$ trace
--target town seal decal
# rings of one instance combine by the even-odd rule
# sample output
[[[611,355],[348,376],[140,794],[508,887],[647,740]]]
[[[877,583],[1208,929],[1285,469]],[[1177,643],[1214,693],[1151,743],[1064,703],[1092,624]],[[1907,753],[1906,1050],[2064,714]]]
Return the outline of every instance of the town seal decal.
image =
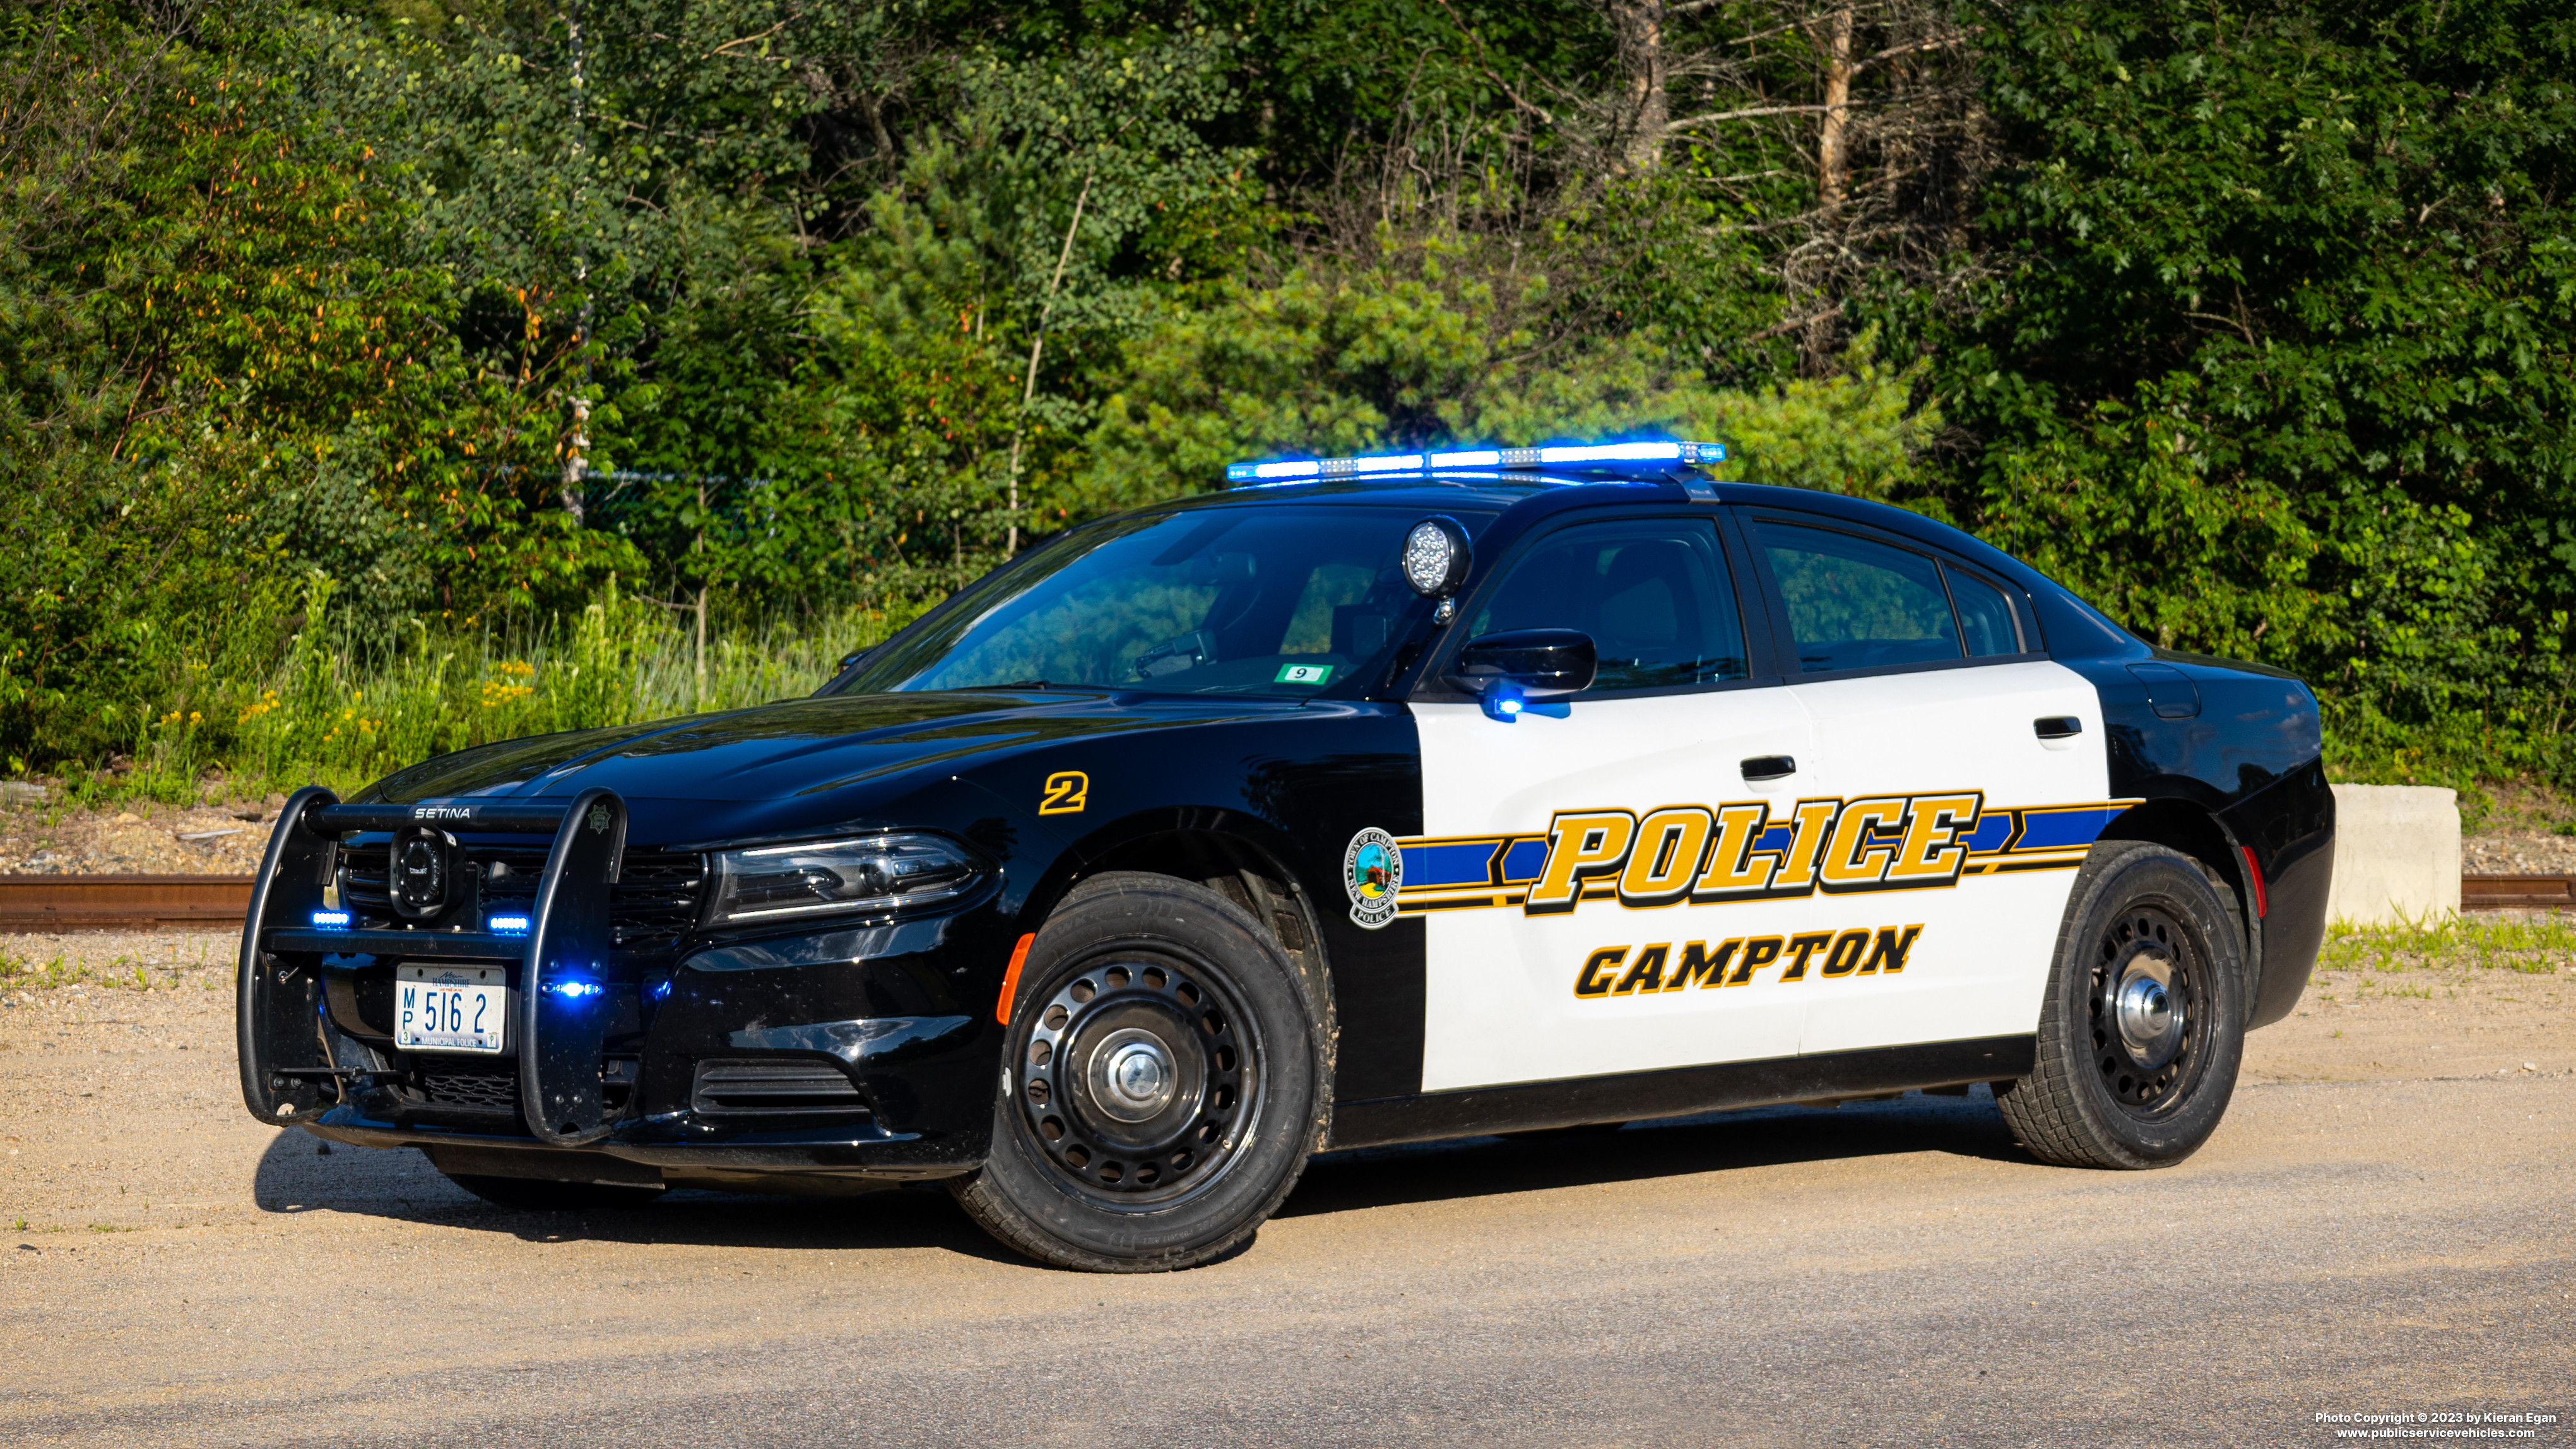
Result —
[[[1356,833],[1347,848],[1344,865],[1345,885],[1352,903],[1351,919],[1365,930],[1386,926],[1397,914],[1397,897],[1402,877],[1402,855],[1396,840],[1383,830],[1371,826]]]

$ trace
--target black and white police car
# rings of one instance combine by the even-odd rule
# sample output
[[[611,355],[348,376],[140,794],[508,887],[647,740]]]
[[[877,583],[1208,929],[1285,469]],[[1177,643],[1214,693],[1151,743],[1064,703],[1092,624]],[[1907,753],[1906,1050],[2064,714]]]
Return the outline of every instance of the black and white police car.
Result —
[[[988,574],[802,699],[749,710],[494,744],[427,760],[342,801],[316,788],[295,796],[270,843],[240,955],[240,1065],[251,1112],[344,1144],[417,1148],[470,1191],[518,1207],[640,1201],[674,1184],[862,1190],[936,1179],[1004,1243],[1048,1263],[1107,1271],[1185,1267],[1245,1244],[1319,1150],[1988,1084],[2021,1143],[2048,1163],[2139,1169],[2178,1161],[2209,1137],[2231,1097],[2244,1033],[2292,1010],[2321,938],[2334,829],[2312,694],[2276,670],[2150,649],[2047,578],[1969,536],[1892,507],[1711,479],[1715,444],[1628,443],[1237,465],[1231,489],[1074,528]]]

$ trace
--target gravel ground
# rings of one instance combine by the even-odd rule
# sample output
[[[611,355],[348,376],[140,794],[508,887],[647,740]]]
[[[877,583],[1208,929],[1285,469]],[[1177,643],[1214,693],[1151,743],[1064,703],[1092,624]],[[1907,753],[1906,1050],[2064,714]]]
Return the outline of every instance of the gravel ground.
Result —
[[[200,874],[245,875],[255,872],[283,794],[263,801],[180,808],[141,802],[103,811],[23,805],[0,812],[0,874]]]
[[[2229,1120],[2201,1154],[2160,1173],[2090,1173],[2041,1168],[2015,1149],[1986,1095],[1711,1115],[1572,1143],[1481,1140],[1319,1158],[1279,1218],[1239,1257],[1192,1273],[1114,1279],[1039,1270],[993,1247],[936,1191],[841,1201],[686,1192],[639,1211],[537,1216],[490,1209],[445,1182],[416,1154],[335,1147],[252,1123],[238,1103],[228,976],[229,934],[53,938],[71,970],[158,962],[153,990],[66,986],[0,994],[0,1443],[104,1445],[964,1445],[2130,1445],[2332,1444],[2323,1413],[2553,1413],[2534,1442],[2569,1446],[2576,1349],[2576,960],[2531,972],[2457,966],[2323,974],[2292,1019],[2254,1034]]]
[[[2535,830],[2463,838],[2463,873],[2467,874],[2576,874],[2576,838]]]

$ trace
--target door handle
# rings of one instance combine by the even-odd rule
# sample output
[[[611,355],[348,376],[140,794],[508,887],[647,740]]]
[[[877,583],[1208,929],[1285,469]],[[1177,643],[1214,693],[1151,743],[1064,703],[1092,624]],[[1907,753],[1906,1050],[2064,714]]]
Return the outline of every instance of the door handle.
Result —
[[[1796,772],[1796,763],[1793,757],[1782,755],[1748,757],[1740,762],[1742,777],[1750,783],[1786,777]]]
[[[2033,721],[2036,736],[2043,740],[2068,738],[2082,733],[2082,723],[2079,717],[2070,716],[2039,717]]]

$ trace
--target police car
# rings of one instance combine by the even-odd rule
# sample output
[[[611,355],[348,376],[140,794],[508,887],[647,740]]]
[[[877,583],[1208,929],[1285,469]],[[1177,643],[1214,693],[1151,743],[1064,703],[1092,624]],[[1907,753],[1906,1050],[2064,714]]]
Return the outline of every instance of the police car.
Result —
[[[1001,1241],[1043,1262],[1100,1271],[1186,1267],[1245,1244],[1320,1150],[1989,1084],[2018,1140],[2047,1163],[2139,1169],[2177,1162],[2209,1137],[2231,1097],[2244,1033],[2292,1010],[2320,945],[2334,828],[2311,692],[2274,669],[2149,649],[2063,588],[1976,539],[1903,511],[1835,496],[1714,481],[1715,444],[1632,443],[1238,464],[1231,489],[1074,528],[988,574],[803,698],[748,710],[494,744],[430,759],[342,801],[315,788],[294,797],[270,842],[240,955],[240,1065],[251,1112],[344,1144],[413,1149],[484,1198],[530,1208],[641,1200],[677,1184],[855,1192],[936,1180]]]

